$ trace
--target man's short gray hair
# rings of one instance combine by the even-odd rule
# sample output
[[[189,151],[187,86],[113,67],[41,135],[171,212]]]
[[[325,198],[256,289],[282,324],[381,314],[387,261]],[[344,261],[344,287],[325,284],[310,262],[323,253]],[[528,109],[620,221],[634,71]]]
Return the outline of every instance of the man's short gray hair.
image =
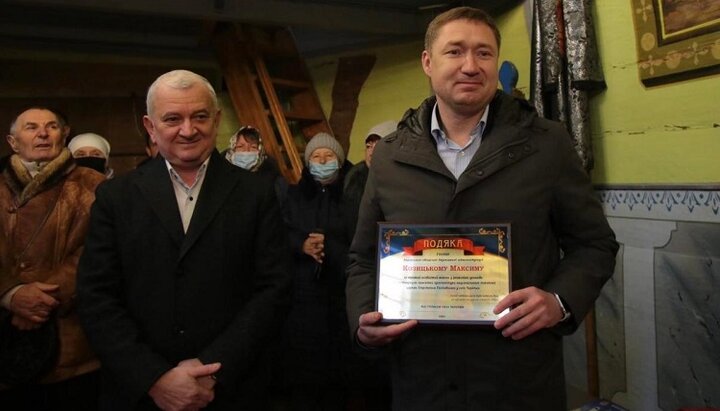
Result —
[[[174,70],[161,75],[152,83],[148,89],[146,100],[146,108],[148,116],[152,116],[154,108],[154,100],[157,89],[160,85],[165,85],[172,88],[183,90],[188,89],[198,84],[201,84],[206,87],[210,94],[213,106],[216,111],[219,107],[216,93],[209,81],[203,76],[187,70]]]

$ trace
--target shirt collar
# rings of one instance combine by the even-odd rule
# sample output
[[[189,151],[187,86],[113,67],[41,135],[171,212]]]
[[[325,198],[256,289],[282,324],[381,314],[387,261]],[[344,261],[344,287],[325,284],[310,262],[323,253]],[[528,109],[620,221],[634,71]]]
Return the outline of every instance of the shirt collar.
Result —
[[[33,178],[34,177],[50,162],[46,161],[42,162],[36,161],[26,161],[22,159],[20,159],[22,163]]]
[[[431,116],[431,134],[438,144],[443,143],[447,145],[448,141],[445,133],[442,129],[440,125],[438,113],[438,104],[436,102],[433,108]],[[482,137],[488,118],[490,105],[487,105],[478,123],[471,132],[471,137],[468,145],[472,143],[476,137]]]
[[[191,186],[188,186],[174,169],[167,159],[165,159],[166,166],[172,178],[178,183],[187,191],[191,190],[199,181],[201,181],[204,175],[211,156],[210,155],[200,166],[197,172],[195,180]]]

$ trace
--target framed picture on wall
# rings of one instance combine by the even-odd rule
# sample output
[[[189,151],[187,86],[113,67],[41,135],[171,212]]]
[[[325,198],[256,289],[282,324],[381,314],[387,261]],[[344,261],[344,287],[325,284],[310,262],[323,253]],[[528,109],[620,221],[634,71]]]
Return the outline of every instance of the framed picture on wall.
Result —
[[[632,0],[632,10],[635,26],[639,73],[642,82],[649,86],[692,78],[720,72],[720,0]]]

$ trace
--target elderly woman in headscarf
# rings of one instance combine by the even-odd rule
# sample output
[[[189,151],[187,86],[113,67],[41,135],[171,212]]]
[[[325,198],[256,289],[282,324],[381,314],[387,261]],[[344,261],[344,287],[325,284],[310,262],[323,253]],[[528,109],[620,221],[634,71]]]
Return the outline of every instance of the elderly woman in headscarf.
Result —
[[[68,147],[78,166],[90,168],[102,173],[108,180],[114,176],[114,170],[109,165],[110,143],[103,137],[94,133],[84,133],[77,135],[70,140]]]
[[[252,172],[257,172],[273,176],[279,175],[276,165],[273,160],[266,155],[261,136],[258,130],[251,126],[242,126],[234,133],[230,139],[228,148],[224,153],[227,160],[234,165]]]
[[[347,254],[350,241],[343,217],[342,200],[343,178],[349,167],[345,162],[345,153],[338,141],[327,133],[318,133],[308,142],[304,154],[305,166],[299,183],[288,187],[283,210],[293,257],[294,278],[293,299],[283,338],[285,381],[291,392],[291,402],[296,409],[322,409],[329,404],[335,404],[339,410],[348,390],[348,370],[350,351],[350,341],[345,309],[344,289]]]

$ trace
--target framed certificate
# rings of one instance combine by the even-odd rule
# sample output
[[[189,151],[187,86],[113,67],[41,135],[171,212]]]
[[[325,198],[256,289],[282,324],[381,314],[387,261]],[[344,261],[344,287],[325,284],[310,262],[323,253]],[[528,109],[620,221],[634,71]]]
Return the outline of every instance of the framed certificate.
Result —
[[[383,315],[383,322],[399,322],[414,319],[424,323],[491,324],[507,312],[493,314],[493,307],[511,291],[511,239],[510,224],[465,224],[443,225],[379,223],[376,307]]]

